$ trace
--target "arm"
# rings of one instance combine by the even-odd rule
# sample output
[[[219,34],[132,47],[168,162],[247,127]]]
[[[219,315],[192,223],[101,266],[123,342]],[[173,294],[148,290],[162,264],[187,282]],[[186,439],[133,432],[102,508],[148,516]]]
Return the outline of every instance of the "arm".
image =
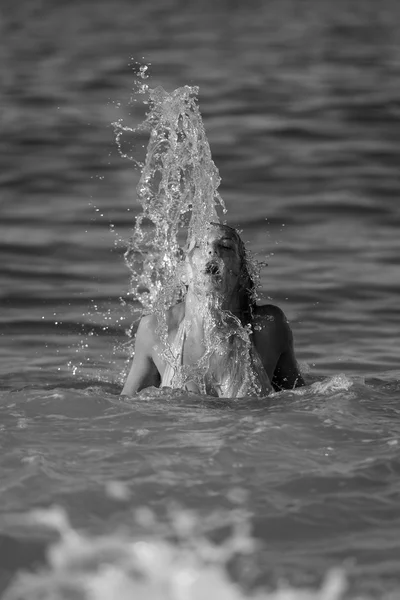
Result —
[[[284,389],[295,389],[293,388],[304,386],[305,383],[299,368],[295,357],[293,339],[293,335],[288,322],[284,314],[282,312],[282,317],[283,317],[281,325],[282,328],[283,350],[280,355],[273,374],[272,383],[273,387],[277,391]]]
[[[127,396],[131,396],[135,393],[147,387],[154,386],[158,387],[160,383],[160,375],[152,357],[152,352],[154,337],[154,331],[152,325],[152,315],[147,315],[141,319],[136,335],[135,348],[135,353],[130,371],[127,378],[121,394]]]

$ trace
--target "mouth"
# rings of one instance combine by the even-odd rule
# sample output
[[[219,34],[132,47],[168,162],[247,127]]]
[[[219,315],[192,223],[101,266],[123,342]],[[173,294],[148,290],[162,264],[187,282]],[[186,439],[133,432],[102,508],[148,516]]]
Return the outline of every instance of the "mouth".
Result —
[[[206,265],[204,272],[205,274],[215,278],[221,278],[221,272],[219,267],[216,263],[212,262],[211,262]]]

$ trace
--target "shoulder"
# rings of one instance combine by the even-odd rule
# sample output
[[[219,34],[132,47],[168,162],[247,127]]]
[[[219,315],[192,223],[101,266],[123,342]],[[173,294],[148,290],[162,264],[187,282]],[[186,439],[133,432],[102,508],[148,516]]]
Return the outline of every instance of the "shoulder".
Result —
[[[155,332],[157,325],[157,319],[156,314],[150,313],[142,316],[139,322],[137,332],[137,336],[145,333],[149,334],[150,333]]]
[[[287,325],[288,321],[283,311],[278,306],[270,304],[264,305],[257,305],[253,312],[255,321],[256,320],[274,323],[277,325]]]
[[[136,335],[137,340],[146,340],[152,343],[157,339],[157,330],[159,321],[156,313],[149,313],[142,316],[139,323]],[[169,332],[170,331],[175,329],[182,319],[184,315],[184,304],[182,303],[169,308],[166,312],[166,319]]]
[[[146,314],[141,317],[136,333],[135,342],[135,349],[136,353],[141,352],[147,354],[151,354],[151,350],[154,344],[156,333],[157,324],[157,320],[156,315],[152,314]]]
[[[269,304],[255,307],[253,314],[253,329],[260,334],[263,339],[275,340],[275,342],[283,351],[292,344],[292,332],[289,325],[288,319],[282,309],[275,305]]]

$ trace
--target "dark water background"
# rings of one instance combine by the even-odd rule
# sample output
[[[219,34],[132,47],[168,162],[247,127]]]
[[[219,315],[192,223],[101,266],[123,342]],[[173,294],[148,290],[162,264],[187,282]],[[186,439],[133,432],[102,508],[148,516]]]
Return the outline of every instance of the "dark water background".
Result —
[[[353,593],[383,594],[400,588],[399,323],[400,257],[400,5],[393,1],[263,1],[109,1],[55,2],[18,0],[1,4],[0,247],[0,380],[1,488],[0,581],[3,589],[16,570],[42,556],[42,538],[27,541],[27,533],[15,532],[7,514],[56,503],[66,508],[74,526],[98,533],[111,531],[116,523],[128,526],[130,506],[148,505],[162,518],[171,499],[204,518],[230,506],[230,489],[248,490],[244,503],[260,547],[252,558],[252,575],[232,574],[244,585],[274,587],[281,576],[296,586],[317,584],[330,567],[345,564]],[[263,402],[217,403],[165,394],[136,398],[129,406],[117,400],[128,354],[126,330],[137,316],[127,294],[130,278],[122,257],[139,206],[135,191],[140,172],[117,154],[111,122],[121,119],[135,127],[145,115],[141,101],[129,103],[138,67],[134,62],[151,63],[149,86],[163,85],[168,92],[185,84],[200,86],[199,103],[214,159],[222,178],[221,193],[228,208],[228,223],[241,229],[248,247],[269,263],[262,276],[262,294],[283,308],[292,324],[298,357],[310,385],[302,396],[286,392]],[[131,501],[122,505],[106,496],[105,485],[112,479],[127,483]],[[124,141],[133,155],[142,157],[147,140],[142,135]]]

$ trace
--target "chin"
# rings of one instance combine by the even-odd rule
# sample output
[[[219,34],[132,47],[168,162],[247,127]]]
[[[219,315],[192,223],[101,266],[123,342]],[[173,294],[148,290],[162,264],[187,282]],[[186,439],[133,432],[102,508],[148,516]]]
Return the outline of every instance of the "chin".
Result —
[[[195,289],[198,294],[212,293],[213,292],[221,294],[225,288],[224,282],[219,278],[212,277],[208,277],[195,285]]]
[[[220,282],[211,282],[209,286],[207,291],[210,293],[213,293],[222,299],[231,297],[232,293],[232,288],[223,281],[218,281]]]

